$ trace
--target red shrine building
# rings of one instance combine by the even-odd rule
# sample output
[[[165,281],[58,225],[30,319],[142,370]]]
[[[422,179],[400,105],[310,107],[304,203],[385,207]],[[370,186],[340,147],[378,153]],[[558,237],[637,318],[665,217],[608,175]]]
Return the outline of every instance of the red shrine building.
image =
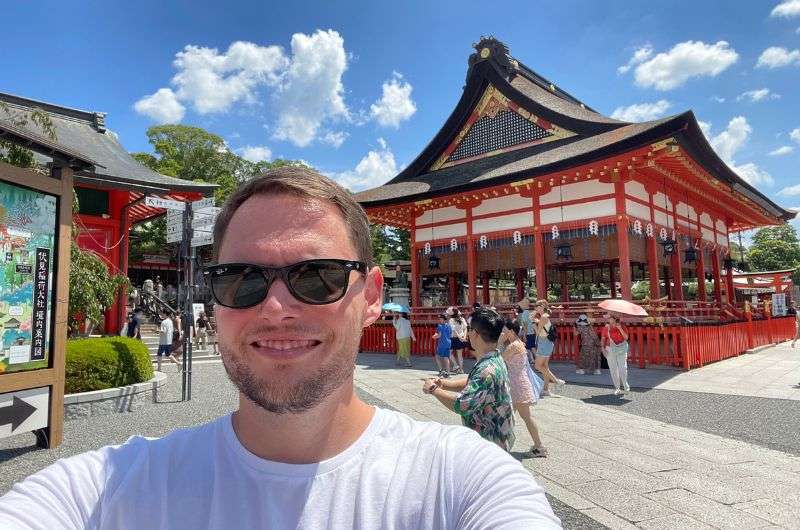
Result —
[[[512,57],[504,44],[493,38],[482,38],[470,56],[463,94],[445,123],[414,161],[387,184],[356,194],[372,222],[409,230],[412,244],[411,305],[419,314],[432,313],[422,306],[465,306],[477,302],[500,306],[528,297],[556,300],[564,315],[590,310],[596,301],[611,297],[633,298],[632,286],[644,287],[649,300],[659,300],[664,319],[689,315],[706,320],[727,320],[741,314],[735,306],[734,263],[729,251],[731,233],[785,222],[796,215],[778,206],[729,168],[708,144],[692,111],[652,121],[631,124],[604,116]]]
[[[164,214],[164,209],[150,207],[145,204],[145,196],[153,196],[182,201],[193,201],[212,194],[216,186],[179,179],[159,174],[142,165],[131,156],[113,133],[105,127],[105,113],[78,110],[0,92],[0,102],[4,103],[13,114],[28,115],[35,110],[45,112],[52,124],[58,144],[83,155],[96,163],[93,170],[76,171],[74,178],[75,191],[79,201],[79,210],[73,218],[79,230],[77,241],[81,248],[91,250],[105,262],[111,272],[128,275],[129,229],[136,224],[147,221]],[[119,296],[113,307],[106,312],[105,320],[98,331],[113,334],[120,330],[124,319],[125,303]],[[144,269],[141,274],[150,277],[159,274],[159,269],[175,267],[155,259],[153,263],[137,263]],[[43,132],[30,122],[23,127],[33,134],[41,136]]]

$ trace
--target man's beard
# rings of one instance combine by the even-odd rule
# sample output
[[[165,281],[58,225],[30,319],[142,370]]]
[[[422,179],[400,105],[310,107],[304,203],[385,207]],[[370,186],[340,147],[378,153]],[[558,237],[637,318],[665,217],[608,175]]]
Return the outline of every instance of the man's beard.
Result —
[[[355,335],[354,340],[347,341],[339,351],[330,356],[326,362],[298,381],[285,381],[281,375],[284,370],[304,370],[306,365],[278,365],[270,376],[259,376],[246,361],[242,353],[248,345],[242,342],[237,351],[220,342],[221,355],[228,377],[249,400],[266,410],[277,414],[294,413],[301,413],[317,406],[352,376],[361,335],[360,330]]]

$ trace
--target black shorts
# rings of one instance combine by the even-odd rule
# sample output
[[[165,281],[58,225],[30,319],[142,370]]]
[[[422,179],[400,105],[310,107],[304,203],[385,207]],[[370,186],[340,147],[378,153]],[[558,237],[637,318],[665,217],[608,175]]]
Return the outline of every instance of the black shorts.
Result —
[[[456,351],[454,350],[459,350],[464,349],[466,345],[464,342],[457,338],[452,338],[451,341],[451,350]]]

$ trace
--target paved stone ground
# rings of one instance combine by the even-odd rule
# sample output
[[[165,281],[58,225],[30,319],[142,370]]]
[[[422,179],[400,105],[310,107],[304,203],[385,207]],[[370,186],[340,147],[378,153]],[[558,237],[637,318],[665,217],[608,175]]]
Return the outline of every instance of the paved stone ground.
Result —
[[[800,342],[795,350],[790,347],[791,342],[787,341],[751,354],[745,354],[688,371],[657,367],[651,367],[640,369],[634,366],[629,367],[629,378],[632,386],[665,390],[671,390],[794,400],[800,400]],[[593,384],[601,380],[603,384],[610,381],[606,371],[602,377],[590,375],[579,375],[567,364],[556,364],[559,376],[569,381]]]
[[[546,459],[527,459],[520,453],[515,453],[553,497],[611,528],[796,528],[800,519],[800,458],[756,445],[624,412],[614,406],[561,397],[546,399],[536,406],[535,417],[551,455]],[[416,369],[396,369],[391,357],[378,354],[360,355],[356,376],[357,385],[402,411],[418,418],[458,424],[458,417],[421,392],[420,378],[431,373],[433,366],[431,359],[416,359]],[[531,442],[522,422],[517,422],[518,449],[527,448]],[[642,394],[632,393],[626,399],[634,401]],[[706,409],[706,416],[715,416],[714,409]]]

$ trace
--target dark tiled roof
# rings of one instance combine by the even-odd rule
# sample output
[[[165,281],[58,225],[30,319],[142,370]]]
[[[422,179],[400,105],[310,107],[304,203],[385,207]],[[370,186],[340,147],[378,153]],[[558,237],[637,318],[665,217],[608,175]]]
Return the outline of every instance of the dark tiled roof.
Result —
[[[114,134],[105,128],[104,114],[84,111],[37,101],[0,92],[0,100],[6,103],[13,110],[27,111],[38,108],[48,114],[53,124],[57,143],[96,162],[97,166],[94,171],[85,172],[86,181],[100,184],[105,183],[124,189],[133,189],[157,191],[180,191],[210,194],[216,189],[216,185],[199,183],[162,175],[142,165],[133,158],[119,142]],[[32,126],[24,127],[31,133],[37,134],[37,130]],[[81,180],[79,175],[76,180]]]
[[[81,153],[77,153],[69,148],[41,135],[33,133],[27,129],[21,128],[9,122],[4,119],[0,118],[0,135],[5,139],[10,139],[20,144],[41,155],[44,155],[78,169],[90,169],[97,166],[98,163]]]
[[[391,181],[383,186],[357,193],[355,198],[365,206],[394,202],[399,199],[406,200],[416,200],[439,194],[443,194],[454,188],[465,190],[512,179],[522,174],[527,178],[568,166],[576,165],[604,157],[610,147],[624,147],[629,143],[631,147],[652,140],[651,137],[668,135],[681,127],[687,115],[679,115],[660,120],[627,125],[611,131],[586,138],[575,137],[500,154],[420,175],[416,179],[400,182]]]

